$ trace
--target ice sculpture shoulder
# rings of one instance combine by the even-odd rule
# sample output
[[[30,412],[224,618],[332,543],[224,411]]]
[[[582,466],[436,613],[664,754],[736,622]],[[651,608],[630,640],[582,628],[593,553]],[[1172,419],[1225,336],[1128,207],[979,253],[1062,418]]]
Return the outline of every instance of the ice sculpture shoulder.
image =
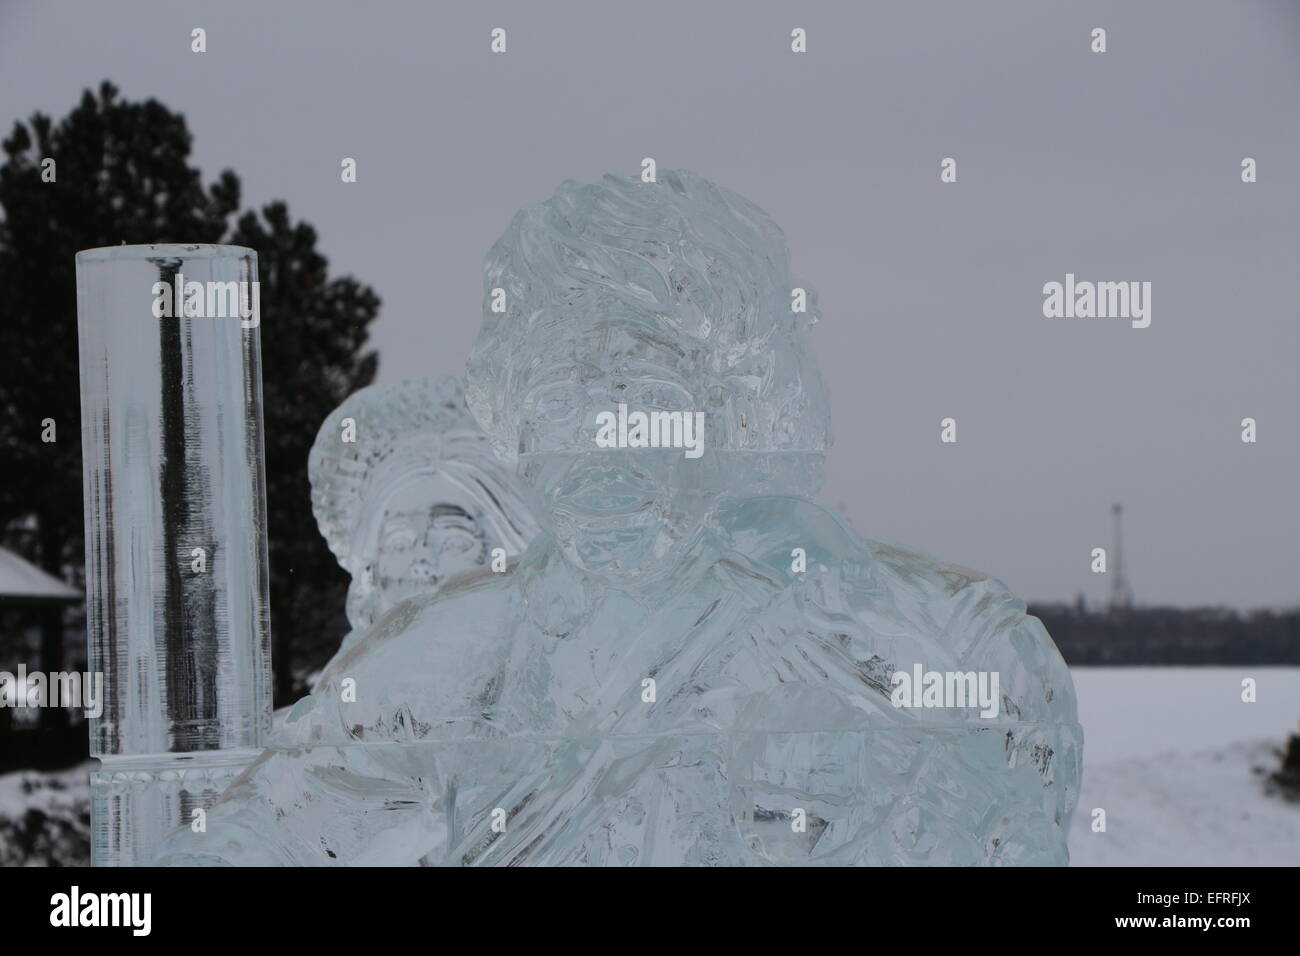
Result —
[[[530,491],[542,530],[510,574],[473,574],[395,608],[325,674],[316,693],[294,708],[283,749],[267,752],[209,815],[208,833],[177,835],[165,862],[525,864],[1065,864],[1066,833],[1076,798],[1082,747],[1071,677],[1041,624],[998,581],[863,538],[830,510],[813,501],[830,437],[827,400],[808,339],[811,315],[791,311],[792,278],[781,230],[754,204],[685,171],[649,183],[609,176],[597,185],[563,184],[549,201],[520,211],[485,263],[485,302],[504,289],[506,312],[490,311],[468,364],[467,399],[478,421]]]

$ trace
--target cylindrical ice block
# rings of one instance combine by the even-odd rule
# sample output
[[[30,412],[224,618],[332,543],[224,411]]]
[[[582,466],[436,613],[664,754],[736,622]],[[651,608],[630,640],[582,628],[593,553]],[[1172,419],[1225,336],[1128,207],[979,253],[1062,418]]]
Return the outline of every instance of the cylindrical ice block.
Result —
[[[270,636],[256,253],[246,248],[216,245],[115,246],[79,252],[76,258],[81,385],[89,667],[104,674],[104,713],[90,721],[91,754],[104,764],[93,777],[93,855],[96,865],[145,863],[164,834],[206,805],[266,741],[270,724]]]

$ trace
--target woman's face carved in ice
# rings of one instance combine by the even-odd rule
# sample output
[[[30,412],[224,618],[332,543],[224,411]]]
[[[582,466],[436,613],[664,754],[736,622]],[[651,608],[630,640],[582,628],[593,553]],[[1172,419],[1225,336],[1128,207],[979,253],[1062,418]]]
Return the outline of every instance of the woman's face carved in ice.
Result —
[[[404,600],[437,588],[448,579],[485,563],[492,546],[481,524],[466,507],[454,502],[431,503],[428,485],[419,480],[406,483],[386,498],[371,562],[354,580],[361,579],[365,583],[358,591],[367,619],[373,621]]]

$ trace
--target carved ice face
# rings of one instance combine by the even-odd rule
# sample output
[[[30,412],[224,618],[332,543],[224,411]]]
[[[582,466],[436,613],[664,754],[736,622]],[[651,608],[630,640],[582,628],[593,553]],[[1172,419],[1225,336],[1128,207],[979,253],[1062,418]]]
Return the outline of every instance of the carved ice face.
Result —
[[[466,508],[454,503],[429,504],[429,489],[422,483],[412,483],[389,497],[379,526],[373,562],[354,581],[363,580],[359,592],[367,621],[373,621],[403,600],[437,588],[447,579],[484,563],[492,545],[484,529]]]
[[[707,454],[698,459],[686,459],[679,449],[628,448],[527,456],[521,459],[521,476],[536,490],[540,518],[568,562],[620,588],[636,588],[651,583],[673,569],[703,535],[706,520],[726,492],[719,478],[718,456]]]
[[[597,448],[598,416],[616,412],[620,404],[632,411],[686,414],[704,410],[701,398],[708,393],[709,376],[698,347],[691,350],[646,325],[625,318],[623,324],[602,323],[579,330],[557,329],[555,337],[565,339],[564,359],[532,370],[525,386],[512,397],[522,410],[522,426],[518,449],[522,454],[584,453]]]
[[[711,468],[703,456],[688,459],[682,447],[602,447],[597,441],[599,415],[616,415],[621,404],[628,413],[667,412],[690,416],[703,409],[685,374],[698,359],[652,332],[628,325],[589,329],[574,337],[573,360],[540,370],[520,397],[528,410],[520,466],[521,478],[538,492],[545,522],[569,562],[616,583],[646,580],[669,568],[697,535],[711,506],[708,497],[699,493]],[[708,380],[698,367],[694,376],[702,383]]]

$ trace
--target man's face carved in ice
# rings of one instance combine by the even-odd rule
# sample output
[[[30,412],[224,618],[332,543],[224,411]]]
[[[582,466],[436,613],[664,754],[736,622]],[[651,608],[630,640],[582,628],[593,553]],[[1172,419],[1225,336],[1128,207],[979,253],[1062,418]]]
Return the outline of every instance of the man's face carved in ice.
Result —
[[[672,568],[700,535],[709,507],[709,498],[685,470],[695,464],[673,449],[612,449],[575,455],[547,455],[536,460],[545,521],[567,561],[618,586],[648,583]]]
[[[631,584],[653,579],[672,567],[697,537],[710,507],[703,476],[707,466],[704,458],[687,458],[682,448],[608,448],[596,444],[599,413],[617,413],[620,402],[631,412],[673,411],[688,414],[704,410],[682,370],[688,367],[685,351],[646,327],[619,325],[590,329],[575,337],[573,361],[545,369],[544,378],[533,381],[520,399],[530,408],[522,444],[521,475],[539,494],[544,520],[568,561],[615,584]],[[704,447],[708,448],[706,415]]]

